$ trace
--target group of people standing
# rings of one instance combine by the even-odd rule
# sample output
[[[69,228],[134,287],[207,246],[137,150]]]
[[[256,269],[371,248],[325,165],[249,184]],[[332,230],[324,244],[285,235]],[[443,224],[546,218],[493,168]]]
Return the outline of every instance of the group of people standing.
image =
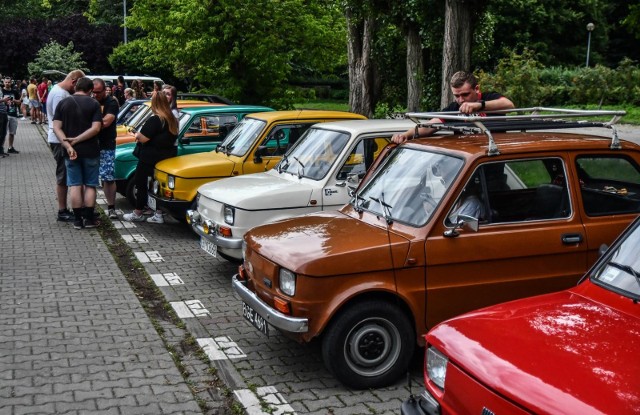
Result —
[[[107,85],[104,80],[97,78],[92,81],[80,69],[71,72],[50,91],[47,101],[47,111],[50,115],[49,121],[48,141],[56,163],[56,190],[58,205],[58,221],[72,221],[75,229],[96,227],[97,223],[95,215],[96,189],[101,179],[108,207],[107,215],[111,218],[118,218],[115,208],[116,187],[115,175],[116,120],[119,108],[118,91],[126,92],[125,84],[112,87],[112,94],[107,93]],[[146,188],[148,177],[152,174],[156,162],[176,155],[177,119],[171,111],[170,101],[162,90],[152,92],[151,107],[153,114],[135,135],[140,147],[138,168],[134,179],[139,185],[138,189]],[[123,216],[125,220],[140,220],[142,213],[140,207],[147,203],[140,194],[145,192],[139,192],[138,201],[135,212]],[[67,208],[67,193],[70,199],[72,211]]]

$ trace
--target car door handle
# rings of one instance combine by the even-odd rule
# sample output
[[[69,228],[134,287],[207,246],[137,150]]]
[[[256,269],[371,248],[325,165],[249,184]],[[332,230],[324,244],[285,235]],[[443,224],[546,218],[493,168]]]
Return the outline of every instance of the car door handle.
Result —
[[[576,244],[582,242],[582,235],[580,234],[563,234],[561,239],[564,244]]]

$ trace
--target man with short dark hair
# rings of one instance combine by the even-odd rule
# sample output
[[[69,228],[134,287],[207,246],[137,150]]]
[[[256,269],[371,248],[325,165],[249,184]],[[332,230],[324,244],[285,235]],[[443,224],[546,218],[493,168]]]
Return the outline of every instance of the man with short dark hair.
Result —
[[[99,134],[98,138],[100,149],[100,164],[99,173],[108,207],[107,214],[110,218],[114,219],[118,217],[115,210],[116,187],[115,178],[115,158],[116,138],[117,134],[116,127],[116,120],[119,108],[117,100],[112,96],[106,94],[106,83],[100,78],[93,79],[93,95],[100,105],[102,109],[102,129]]]
[[[455,101],[451,103],[446,107],[441,110],[441,112],[459,112],[464,114],[481,113],[488,111],[504,110],[514,108],[513,102],[497,92],[481,93],[476,77],[471,72],[459,71],[454,74],[450,81],[450,85]],[[404,133],[394,135],[392,139],[393,143],[401,143],[414,137],[415,133],[415,129],[410,129]],[[424,127],[418,128],[418,136],[421,137],[432,135],[436,130],[432,128]],[[438,123],[443,122],[439,119],[431,119],[428,124]]]
[[[47,101],[48,123],[48,131],[47,140],[53,155],[56,162],[56,192],[58,207],[57,221],[70,221],[74,220],[74,216],[67,207],[67,195],[68,191],[65,161],[65,150],[56,136],[53,129],[53,117],[59,103],[73,93],[77,79],[85,76],[84,72],[80,70],[75,70],[66,75],[64,80],[56,84],[49,92]]]
[[[100,150],[97,136],[100,131],[102,123],[102,116],[98,102],[90,96],[93,89],[93,81],[85,76],[76,80],[74,95],[66,98],[59,103],[53,116],[53,128],[56,136],[65,150],[65,163],[67,170],[67,186],[69,187],[71,203],[74,215],[74,229],[97,227],[97,223],[94,216],[94,211],[96,200],[96,189],[99,179]]]
[[[7,154],[18,154],[19,152],[13,147],[15,135],[17,131],[18,121],[18,107],[20,104],[20,93],[13,87],[11,77],[7,76],[3,80],[3,84],[0,96],[0,156],[3,157]],[[4,144],[7,131],[9,136],[8,144],[9,144],[7,152],[4,151]]]

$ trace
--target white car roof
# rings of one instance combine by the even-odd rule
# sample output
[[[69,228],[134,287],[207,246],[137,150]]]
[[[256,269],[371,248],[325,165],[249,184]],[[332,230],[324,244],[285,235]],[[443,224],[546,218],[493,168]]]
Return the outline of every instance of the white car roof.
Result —
[[[335,121],[316,124],[311,128],[314,128],[341,131],[351,134],[353,137],[363,133],[388,132],[407,130],[416,127],[416,123],[407,119],[368,119],[366,120],[355,120]]]

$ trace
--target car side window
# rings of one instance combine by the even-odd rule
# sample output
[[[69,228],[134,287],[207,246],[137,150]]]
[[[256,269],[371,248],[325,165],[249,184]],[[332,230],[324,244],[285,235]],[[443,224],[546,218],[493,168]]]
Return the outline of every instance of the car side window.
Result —
[[[276,127],[270,132],[261,145],[262,146],[266,147],[265,156],[282,156],[293,145],[312,124],[296,124],[294,125],[280,125]]]
[[[476,217],[483,223],[500,223],[567,218],[572,214],[564,164],[560,158],[544,158],[485,163],[477,168],[460,193],[447,218],[449,226],[455,221],[456,215],[461,213]]]
[[[640,212],[640,170],[634,161],[623,156],[590,156],[580,156],[576,160],[576,168],[580,182],[580,190],[585,213],[590,216],[596,216]]]
[[[388,137],[371,137],[360,140],[354,147],[338,173],[337,180],[346,180],[349,174],[357,174],[358,179],[362,179],[366,172],[382,149],[391,141]]]

